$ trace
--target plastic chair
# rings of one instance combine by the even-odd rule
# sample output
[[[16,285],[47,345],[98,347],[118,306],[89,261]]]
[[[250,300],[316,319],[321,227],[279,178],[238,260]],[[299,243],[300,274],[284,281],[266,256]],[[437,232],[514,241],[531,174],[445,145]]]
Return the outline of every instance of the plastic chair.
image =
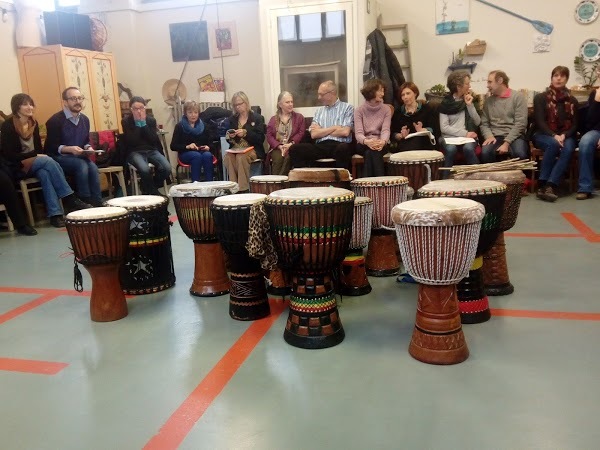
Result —
[[[177,161],[176,172],[176,179],[178,184],[182,183],[184,174],[187,174],[186,178],[188,181],[191,177],[190,172],[190,165],[184,163],[180,160],[178,155]],[[218,175],[214,169],[216,169],[218,164],[218,158],[213,154],[213,172],[214,170],[213,178],[218,178]]]

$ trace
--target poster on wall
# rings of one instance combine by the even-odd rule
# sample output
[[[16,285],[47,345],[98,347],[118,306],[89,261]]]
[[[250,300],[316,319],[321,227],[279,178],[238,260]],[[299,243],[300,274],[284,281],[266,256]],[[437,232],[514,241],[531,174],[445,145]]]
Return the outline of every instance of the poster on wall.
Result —
[[[440,35],[460,33],[465,33],[469,31],[469,0],[436,0],[436,34]]]
[[[173,62],[201,60],[210,60],[209,53],[208,34],[206,21],[196,21],[198,22],[174,23],[169,25],[172,55]]]
[[[211,23],[209,26],[209,34],[211,54],[213,58],[218,58],[222,56],[231,56],[239,54],[236,26],[234,21],[229,22]]]

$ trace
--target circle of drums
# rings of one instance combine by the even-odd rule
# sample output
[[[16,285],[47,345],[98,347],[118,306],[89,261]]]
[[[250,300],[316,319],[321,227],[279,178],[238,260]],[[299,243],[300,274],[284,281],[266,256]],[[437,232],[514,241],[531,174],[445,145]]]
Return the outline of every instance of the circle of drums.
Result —
[[[236,320],[257,320],[270,315],[269,296],[290,296],[289,311],[283,335],[289,345],[310,349],[328,348],[341,343],[345,335],[337,306],[336,295],[361,296],[372,292],[368,277],[397,277],[402,263],[409,275],[419,283],[415,324],[408,352],[419,361],[434,364],[457,364],[470,355],[461,325],[485,322],[491,317],[487,295],[507,295],[515,290],[509,280],[503,232],[515,225],[525,176],[519,170],[471,173],[446,180],[438,180],[444,157],[441,152],[416,150],[393,154],[386,163],[386,176],[352,179],[347,169],[325,168],[302,168],[290,170],[289,176],[264,175],[250,178],[250,193],[237,194],[238,184],[227,181],[196,182],[171,186],[170,192],[182,231],[193,241],[195,257],[193,280],[189,290],[193,296],[212,297],[229,293],[229,315]],[[76,259],[89,271],[92,282],[90,310],[93,321],[115,321],[128,315],[124,294],[146,294],[166,289],[175,283],[166,197],[134,196],[109,200],[104,207],[77,211],[67,215],[66,226]]]

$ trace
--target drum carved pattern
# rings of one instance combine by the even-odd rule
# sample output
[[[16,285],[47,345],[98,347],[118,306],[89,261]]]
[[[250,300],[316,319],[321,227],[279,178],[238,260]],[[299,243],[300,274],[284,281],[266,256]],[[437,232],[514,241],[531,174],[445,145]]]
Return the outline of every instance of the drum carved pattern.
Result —
[[[426,334],[415,328],[412,337],[412,344],[425,349],[442,351],[447,350],[453,350],[458,349],[466,345],[464,335],[461,329],[458,333],[456,333],[449,335],[438,335]]]
[[[492,247],[484,256],[483,275],[484,285],[500,285],[509,282],[508,267],[507,269],[506,251],[504,237],[504,233],[501,233]]]

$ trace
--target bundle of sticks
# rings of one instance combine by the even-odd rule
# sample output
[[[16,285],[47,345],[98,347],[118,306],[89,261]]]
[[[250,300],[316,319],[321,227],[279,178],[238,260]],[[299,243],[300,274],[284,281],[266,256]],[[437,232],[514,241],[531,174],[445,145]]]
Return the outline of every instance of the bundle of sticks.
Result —
[[[455,174],[464,174],[478,172],[486,172],[512,170],[531,170],[536,168],[537,163],[534,161],[526,160],[522,160],[518,158],[512,158],[504,161],[484,164],[460,165],[446,168],[441,166],[440,170],[448,170]]]

